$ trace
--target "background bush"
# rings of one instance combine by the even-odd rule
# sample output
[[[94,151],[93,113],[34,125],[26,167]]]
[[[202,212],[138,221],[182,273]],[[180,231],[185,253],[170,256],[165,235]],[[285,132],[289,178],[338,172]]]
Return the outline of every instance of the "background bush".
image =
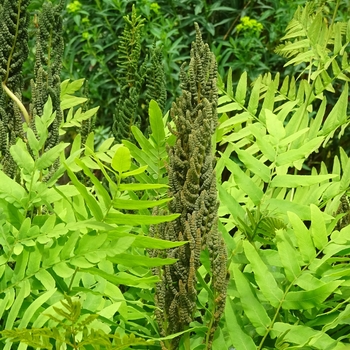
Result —
[[[74,79],[84,77],[89,80],[91,104],[101,106],[96,125],[111,126],[115,107],[119,93],[117,84],[118,76],[117,62],[119,37],[122,33],[124,25],[123,16],[129,14],[134,3],[139,14],[146,19],[142,41],[142,58],[147,55],[150,47],[155,43],[157,47],[161,47],[168,90],[168,108],[175,96],[179,94],[179,67],[188,57],[188,48],[194,37],[193,23],[197,21],[202,29],[204,40],[209,43],[217,58],[220,73],[223,77],[230,66],[233,70],[236,78],[244,71],[248,71],[249,79],[254,79],[260,74],[268,71],[279,72],[285,61],[273,52],[283,31],[298,5],[306,1],[271,0],[262,2],[236,0],[232,1],[162,1],[138,0],[133,2],[104,0],[86,1],[70,0],[66,6],[65,39],[66,43],[64,71],[67,77]]]

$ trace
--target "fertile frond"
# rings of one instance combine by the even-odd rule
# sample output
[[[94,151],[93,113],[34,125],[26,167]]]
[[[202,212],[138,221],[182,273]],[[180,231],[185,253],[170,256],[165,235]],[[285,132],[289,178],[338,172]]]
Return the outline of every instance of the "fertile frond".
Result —
[[[215,57],[210,51],[209,46],[203,42],[197,23],[196,26],[196,40],[192,43],[191,60],[187,71],[182,66],[181,75],[182,96],[177,99],[170,112],[175,128],[168,127],[176,138],[174,146],[169,147],[169,163],[168,168],[170,189],[168,194],[175,198],[168,205],[170,213],[181,213],[180,217],[173,222],[152,228],[151,232],[153,236],[174,241],[188,241],[187,245],[170,250],[167,255],[179,260],[173,265],[154,272],[162,277],[162,281],[157,285],[156,298],[157,305],[164,311],[156,314],[162,335],[166,335],[182,331],[193,320],[196,307],[196,271],[199,267],[201,251],[207,249],[210,257],[212,280],[211,286],[215,300],[211,316],[212,317],[207,337],[207,346],[210,348],[214,333],[224,309],[227,282],[226,259],[226,249],[217,227],[217,210],[218,206],[212,149],[212,137],[217,125],[217,90],[216,81],[217,69]],[[167,345],[172,349],[177,347],[179,339],[177,337]],[[154,250],[153,255],[159,254]]]

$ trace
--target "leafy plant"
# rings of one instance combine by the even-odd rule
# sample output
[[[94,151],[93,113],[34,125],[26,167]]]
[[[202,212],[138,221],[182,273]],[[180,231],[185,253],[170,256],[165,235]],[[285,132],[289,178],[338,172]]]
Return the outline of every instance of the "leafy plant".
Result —
[[[132,334],[129,336],[125,335],[122,337],[118,335],[107,334],[102,330],[95,330],[91,327],[91,323],[100,316],[97,314],[91,314],[85,317],[81,314],[82,305],[79,300],[74,300],[66,295],[64,302],[61,300],[62,308],[56,307],[52,307],[58,316],[47,315],[60,326],[53,328],[38,328],[34,329],[14,330],[3,331],[4,336],[11,339],[14,342],[20,342],[36,348],[47,349],[59,348],[65,345],[75,349],[83,349],[88,348],[99,349],[102,345],[105,349],[112,350],[118,350],[127,349],[131,346],[136,345],[149,345],[153,342],[136,337]]]
[[[67,159],[64,154],[67,144],[60,144],[42,154],[38,152],[47,139],[49,126],[55,117],[50,101],[45,105],[43,117],[36,117],[36,125],[40,138],[35,138],[32,129],[27,130],[29,150],[20,138],[10,150],[21,171],[22,182],[18,183],[0,172],[1,180],[0,206],[2,211],[1,222],[1,266],[0,291],[1,329],[9,331],[17,327],[20,331],[18,337],[29,336],[31,331],[25,332],[26,328],[41,328],[48,324],[48,329],[57,328],[55,339],[59,342],[66,329],[47,315],[54,315],[54,306],[67,295],[71,297],[80,296],[83,314],[98,314],[99,318],[93,321],[90,335],[96,336],[104,344],[106,336],[99,336],[98,328],[108,334],[112,331],[121,340],[126,332],[136,331],[141,325],[135,326],[129,320],[129,314],[137,311],[142,302],[128,305],[119,285],[150,289],[158,279],[151,275],[149,268],[164,263],[173,263],[175,259],[164,259],[150,258],[144,255],[144,249],[165,249],[183,244],[163,241],[142,235],[139,226],[176,219],[177,215],[159,216],[125,213],[121,211],[140,210],[165,203],[170,199],[158,201],[135,199],[132,193],[148,189],[163,188],[165,184],[122,183],[122,179],[145,172],[145,167],[130,170],[131,158],[127,148],[120,145],[111,146],[114,140],[105,142],[98,151],[94,150],[93,133],[87,138],[85,149],[81,148],[80,135],[76,135]],[[69,95],[82,84],[63,82],[61,88],[63,110],[71,107],[66,124],[62,128],[80,124],[83,119],[92,115],[89,111],[83,113],[79,108],[73,114],[73,107],[84,101]],[[75,175],[75,171],[83,171],[93,185],[91,189],[82,184]],[[63,165],[53,172],[47,181],[43,180],[49,172],[59,153]],[[66,169],[72,184],[56,185],[56,181],[62,176]],[[94,173],[94,169],[102,172],[107,180],[109,191],[104,187]],[[4,349],[13,349],[12,341],[2,342]],[[13,339],[14,333],[5,333]],[[110,178],[112,173],[117,182]]]
[[[221,225],[231,256],[229,271],[233,277],[229,286],[230,301],[225,311],[226,326],[223,332],[227,345],[233,345],[237,349],[280,349],[291,348],[314,349],[342,349],[348,343],[347,272],[343,264],[348,258],[347,226],[336,226],[340,218],[349,214],[338,209],[340,199],[348,192],[350,181],[348,174],[349,158],[340,147],[338,156],[334,157],[330,170],[323,161],[316,167],[308,168],[308,158],[330,142],[339,129],[341,134],[349,123],[348,114],[348,68],[346,51],[350,42],[348,23],[325,22],[322,18],[322,7],[314,8],[309,4],[298,10],[287,30],[285,40],[294,40],[279,48],[291,58],[287,64],[306,64],[306,71],[297,79],[287,76],[281,83],[278,75],[273,79],[270,74],[257,78],[248,96],[247,74],[242,74],[235,91],[232,87],[232,75],[229,71],[227,85],[221,89],[218,112],[223,113],[217,133],[217,139],[222,153],[217,164],[218,180],[223,182],[219,187]],[[335,84],[342,86],[339,98],[334,107],[329,99]]]

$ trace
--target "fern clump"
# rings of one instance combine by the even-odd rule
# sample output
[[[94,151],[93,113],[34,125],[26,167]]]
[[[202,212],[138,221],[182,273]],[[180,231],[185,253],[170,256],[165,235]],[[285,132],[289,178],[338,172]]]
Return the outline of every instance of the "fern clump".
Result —
[[[218,206],[215,175],[211,141],[217,124],[217,90],[216,83],[217,67],[215,57],[210,51],[208,45],[204,44],[197,23],[196,26],[196,39],[192,46],[189,68],[186,73],[183,65],[181,73],[181,82],[182,94],[172,106],[170,114],[176,128],[169,127],[176,140],[174,146],[169,147],[168,152],[169,156],[168,167],[170,191],[168,195],[174,198],[168,207],[170,213],[181,213],[180,217],[172,222],[153,229],[153,235],[172,241],[189,241],[186,245],[169,251],[167,256],[179,259],[175,264],[155,271],[162,279],[156,290],[156,304],[160,309],[156,314],[158,323],[162,334],[167,335],[183,331],[193,320],[196,309],[197,287],[196,272],[201,264],[200,258],[201,252],[205,250],[209,256],[211,267],[211,286],[215,300],[211,306],[212,318],[207,334],[206,344],[210,347],[214,332],[224,308],[226,292],[226,249],[217,227],[217,212]],[[164,349],[176,349],[180,339],[176,338],[168,344],[164,344]]]
[[[229,269],[234,281],[232,295],[225,310],[226,334],[230,339],[228,345],[236,348],[253,350],[297,348],[304,349],[345,349],[349,341],[348,328],[348,286],[349,218],[348,192],[350,187],[350,159],[344,150],[338,146],[338,154],[316,163],[313,158],[337,135],[341,135],[349,125],[348,110],[348,92],[349,70],[347,54],[350,42],[350,23],[336,22],[337,0],[332,20],[328,22],[324,16],[325,7],[312,2],[298,9],[277,51],[288,58],[286,66],[294,64],[303,71],[298,77],[289,76],[282,80],[279,75],[265,74],[254,81],[250,91],[245,72],[240,78],[235,90],[232,86],[232,71],[228,73],[227,86],[221,86],[218,111],[222,113],[217,135],[222,151],[216,168],[219,175],[227,168],[230,174],[218,187],[221,205],[219,209],[224,234],[234,237],[230,249],[231,263]]]

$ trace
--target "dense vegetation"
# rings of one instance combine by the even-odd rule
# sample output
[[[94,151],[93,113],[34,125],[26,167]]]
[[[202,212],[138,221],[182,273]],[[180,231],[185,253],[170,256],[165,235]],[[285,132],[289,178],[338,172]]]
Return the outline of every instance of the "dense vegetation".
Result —
[[[182,349],[186,350],[215,349],[321,349],[350,349],[349,267],[350,237],[350,162],[346,140],[349,122],[350,22],[345,1],[257,1],[137,1],[133,3],[115,0],[78,1],[0,0],[0,349]]]

